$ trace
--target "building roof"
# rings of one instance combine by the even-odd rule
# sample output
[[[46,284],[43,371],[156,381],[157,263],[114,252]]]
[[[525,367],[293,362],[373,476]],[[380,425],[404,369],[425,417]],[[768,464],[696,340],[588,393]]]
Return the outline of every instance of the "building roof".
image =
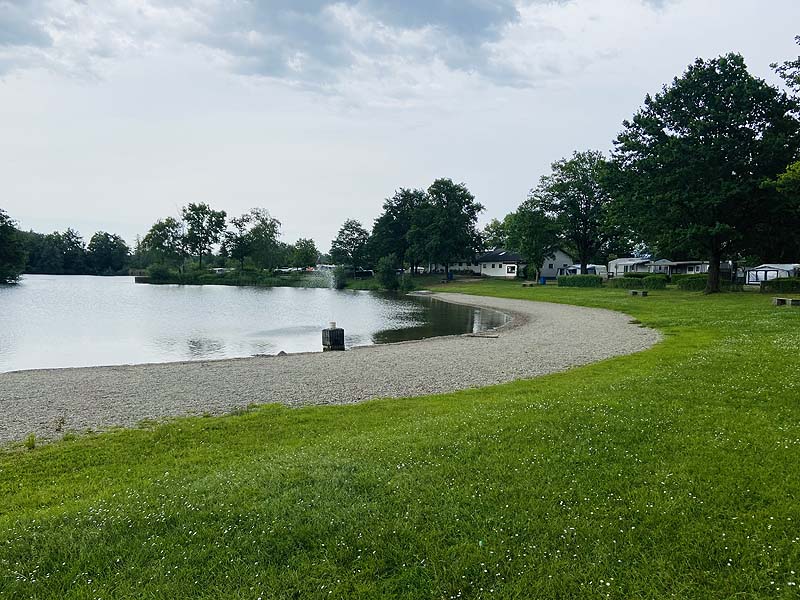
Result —
[[[495,249],[482,255],[477,258],[477,262],[497,262],[520,263],[524,263],[525,261],[521,255],[501,248],[495,248]]]
[[[629,258],[618,258],[608,262],[621,265],[630,264],[639,264],[646,263],[650,262],[650,259],[640,258]]]
[[[794,263],[784,263],[782,264],[764,264],[748,269],[749,270],[774,270],[791,271],[800,269],[800,264]]]

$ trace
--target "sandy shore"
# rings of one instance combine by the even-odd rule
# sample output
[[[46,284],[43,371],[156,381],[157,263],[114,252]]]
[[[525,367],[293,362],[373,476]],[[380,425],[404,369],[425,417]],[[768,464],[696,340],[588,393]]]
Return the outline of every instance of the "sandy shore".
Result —
[[[628,316],[611,311],[545,303],[454,294],[434,294],[441,300],[497,309],[513,316],[513,321],[487,336],[449,336],[417,341],[358,348],[344,352],[292,354],[283,356],[139,365],[22,371],[0,374],[0,444],[21,439],[30,433],[48,439],[70,431],[98,430],[114,426],[135,426],[143,420],[202,414],[222,414],[254,404],[280,402],[291,406],[352,403],[379,397],[406,397],[446,392],[529,378],[649,348],[661,338],[657,332],[631,324]]]

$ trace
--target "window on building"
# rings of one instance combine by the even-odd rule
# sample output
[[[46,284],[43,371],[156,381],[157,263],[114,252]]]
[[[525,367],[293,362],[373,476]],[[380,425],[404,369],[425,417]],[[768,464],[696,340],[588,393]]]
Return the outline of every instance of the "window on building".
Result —
[[[516,272],[516,266],[514,265],[508,265],[507,268],[507,273],[510,274],[515,274]]]
[[[548,268],[551,269],[553,269],[554,265],[555,264],[551,263],[549,265],[548,263]]]
[[[491,268],[494,269],[496,268],[494,262],[492,265],[491,263]]]

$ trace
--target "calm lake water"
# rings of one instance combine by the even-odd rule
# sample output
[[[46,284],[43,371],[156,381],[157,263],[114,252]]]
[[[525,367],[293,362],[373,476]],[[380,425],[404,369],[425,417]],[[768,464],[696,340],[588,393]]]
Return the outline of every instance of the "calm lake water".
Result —
[[[507,318],[498,312],[444,303],[430,298],[386,295],[371,292],[305,288],[267,288],[216,286],[136,285],[132,277],[48,276],[28,275],[17,286],[0,286],[0,372],[24,369],[129,364],[242,357],[282,352],[321,351],[321,330],[332,320],[345,329],[346,342],[349,347],[479,331],[500,326]]]

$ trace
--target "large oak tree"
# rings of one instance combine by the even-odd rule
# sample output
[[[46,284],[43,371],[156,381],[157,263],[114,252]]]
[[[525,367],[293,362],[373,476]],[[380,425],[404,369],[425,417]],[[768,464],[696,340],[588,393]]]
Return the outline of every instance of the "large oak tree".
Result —
[[[724,258],[747,252],[768,236],[775,240],[777,236],[796,235],[783,229],[782,210],[774,187],[764,185],[764,181],[773,180],[798,154],[798,123],[792,114],[795,104],[786,94],[749,73],[741,54],[728,54],[711,60],[697,59],[684,73],[654,96],[647,95],[644,105],[625,126],[615,142],[613,179],[617,198],[624,213],[648,243],[664,249],[685,250],[703,253],[710,263],[707,292],[717,292],[720,288],[720,264]]]

